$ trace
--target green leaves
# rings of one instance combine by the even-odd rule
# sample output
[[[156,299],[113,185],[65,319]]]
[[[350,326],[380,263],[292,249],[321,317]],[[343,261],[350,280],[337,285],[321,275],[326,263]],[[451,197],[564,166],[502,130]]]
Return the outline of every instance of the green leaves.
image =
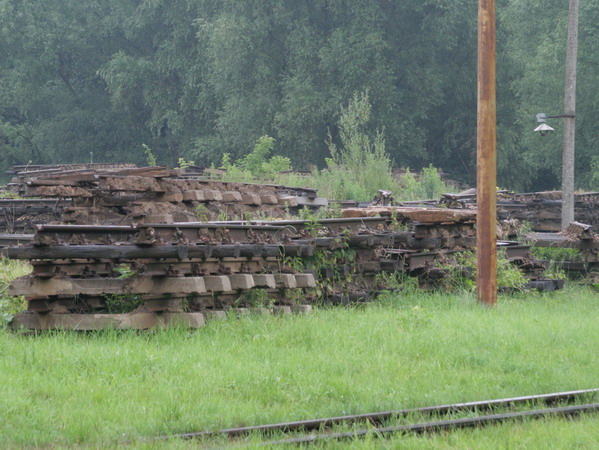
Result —
[[[475,172],[476,128],[476,6],[469,0],[384,1],[380,0],[316,0],[308,2],[234,0],[226,2],[191,0],[183,2],[104,0],[45,0],[42,9],[36,0],[0,0],[0,59],[0,138],[2,167],[32,159],[35,163],[87,161],[92,151],[96,160],[145,163],[144,152],[130,152],[146,142],[158,160],[174,166],[180,157],[202,165],[219,164],[225,152],[238,161],[251,153],[259,136],[273,136],[280,154],[299,170],[325,166],[331,150],[347,148],[349,122],[342,134],[339,122],[341,105],[349,105],[356,92],[368,92],[368,120],[361,130],[376,148],[376,130],[385,130],[385,152],[395,165],[420,169],[432,163],[456,179],[473,183]],[[561,114],[567,6],[562,0],[549,0],[537,5],[525,0],[501,0],[498,4],[498,163],[500,184],[513,189],[534,189],[558,186],[561,166],[561,124],[556,120],[556,135],[542,139],[531,133],[535,113]],[[581,6],[579,57],[576,173],[581,187],[596,186],[593,165],[599,146],[594,126],[599,97],[597,90],[599,0],[589,0]],[[270,161],[279,168],[288,164],[283,158]]]

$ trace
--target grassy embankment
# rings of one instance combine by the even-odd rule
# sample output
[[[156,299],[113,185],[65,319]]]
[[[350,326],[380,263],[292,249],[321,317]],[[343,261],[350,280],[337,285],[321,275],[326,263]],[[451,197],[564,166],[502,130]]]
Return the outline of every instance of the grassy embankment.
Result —
[[[87,334],[58,331],[30,337],[0,329],[0,447],[85,444],[99,446],[158,435],[244,425],[522,395],[599,386],[599,295],[590,289],[574,287],[564,292],[542,295],[502,296],[496,309],[481,308],[471,295],[420,294],[392,295],[364,308],[316,310],[312,316],[261,317],[213,322],[196,332],[177,329],[147,333],[110,331]],[[481,430],[453,432],[431,437],[401,437],[376,441],[377,445],[421,447],[482,447],[599,445],[599,417],[589,416],[581,421],[555,420],[497,426]],[[376,444],[369,440],[354,442],[353,446],[368,448]],[[191,443],[173,442],[169,446],[185,446]]]

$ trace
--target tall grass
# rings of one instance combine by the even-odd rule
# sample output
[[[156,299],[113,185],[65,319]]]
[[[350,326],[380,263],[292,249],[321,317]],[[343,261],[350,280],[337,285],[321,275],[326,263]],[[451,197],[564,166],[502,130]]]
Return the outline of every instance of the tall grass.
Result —
[[[445,184],[436,168],[430,166],[422,169],[418,176],[409,171],[399,179],[389,179],[387,175],[391,170],[391,166],[383,166],[382,161],[365,161],[363,167],[352,169],[343,164],[339,164],[332,160],[328,160],[328,167],[321,170],[315,169],[308,175],[300,175],[291,173],[279,174],[273,179],[274,183],[290,186],[304,187],[308,186],[318,190],[318,195],[329,199],[344,200],[368,201],[372,200],[379,190],[391,191],[395,200],[400,201],[406,201],[432,199],[439,199],[443,193],[452,192],[453,188]]]
[[[147,333],[109,331],[89,334],[54,332],[31,337],[0,330],[0,447],[88,444],[99,447],[124,440],[186,431],[345,414],[593,387],[597,386],[599,331],[596,322],[599,300],[596,293],[579,287],[560,294],[501,296],[497,309],[481,308],[471,295],[413,294],[403,297],[390,294],[363,308],[317,310],[312,316],[259,317],[210,323],[197,331],[176,329]],[[478,448],[488,440],[463,432],[465,446]],[[461,441],[446,437],[433,442],[460,446]],[[409,438],[413,446],[428,445],[429,439]]]
[[[332,158],[327,159],[328,171],[316,172],[316,178],[327,187],[326,191],[336,200],[352,199],[360,201],[369,201],[379,189],[397,192],[399,188],[398,182],[394,178],[392,172],[392,163],[385,149],[385,140],[382,130],[376,130],[374,136],[369,136],[367,129],[371,114],[371,105],[367,93],[356,93],[347,106],[342,108],[338,124],[340,147],[335,144],[330,133],[327,142]]]
[[[15,314],[25,309],[26,307],[23,297],[12,297],[8,295],[8,288],[11,281],[21,276],[27,275],[32,269],[31,265],[22,261],[0,258],[0,328],[6,325],[8,321],[12,320]]]

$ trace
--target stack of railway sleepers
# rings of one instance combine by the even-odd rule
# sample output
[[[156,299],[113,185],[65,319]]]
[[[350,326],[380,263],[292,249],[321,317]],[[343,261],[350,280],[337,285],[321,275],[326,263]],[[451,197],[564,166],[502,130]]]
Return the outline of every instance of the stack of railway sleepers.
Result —
[[[599,236],[593,230],[592,226],[578,222],[572,222],[565,230],[559,233],[534,232],[527,234],[526,239],[533,243],[533,245],[538,247],[561,248],[569,248],[579,250],[580,257],[576,260],[564,261],[559,262],[562,268],[569,271],[587,273],[599,271]]]
[[[284,227],[224,226],[182,223],[173,225],[163,224],[119,226],[67,225],[39,225],[33,241],[28,245],[6,249],[9,257],[29,260],[33,266],[32,274],[14,281],[10,288],[11,295],[25,295],[29,310],[15,318],[14,325],[37,329],[59,328],[80,329],[96,329],[109,325],[121,328],[150,328],[175,322],[195,327],[203,325],[204,317],[235,306],[246,306],[240,299],[244,294],[249,297],[257,289],[264,291],[273,299],[275,309],[290,309],[297,305],[285,301],[284,291],[292,289],[298,291],[315,287],[314,275],[292,270],[281,265],[282,258],[308,255],[314,250],[310,245],[278,243],[274,236],[285,233]]]
[[[476,235],[475,229],[476,211],[471,209],[459,209],[420,207],[392,207],[378,206],[367,208],[348,208],[343,211],[344,217],[367,217],[378,216],[390,218],[392,222],[404,227],[408,224],[411,231],[410,237],[403,244],[400,248],[386,249],[385,252],[390,260],[399,259],[404,259],[411,272],[428,280],[446,276],[446,269],[439,267],[439,262],[452,265],[455,261],[455,257],[462,251],[474,251]],[[531,281],[530,287],[534,288],[535,282],[543,278],[544,266],[532,258],[530,254],[530,246],[511,241],[498,241],[498,248],[505,252],[507,258],[519,267]]]
[[[512,218],[531,223],[533,231],[557,232],[561,230],[561,191],[556,191],[518,194],[511,195],[510,202],[498,203],[498,214],[500,218]],[[575,193],[575,217],[577,221],[594,226],[599,226],[599,193],[594,192]]]
[[[71,205],[71,199],[22,199],[0,198],[0,230],[5,233],[12,233],[21,234],[33,232],[33,226],[35,223],[56,221],[61,218],[65,208]]]
[[[205,316],[240,307],[272,307],[282,311],[297,308],[298,299],[304,303],[324,299],[344,302],[366,297],[374,291],[385,288],[388,281],[381,273],[398,273],[426,277],[437,270],[436,262],[451,260],[451,255],[474,247],[474,211],[420,210],[409,208],[377,208],[376,217],[373,209],[360,208],[364,216],[331,219],[283,221],[109,225],[39,225],[31,242],[7,249],[9,258],[30,260],[34,271],[28,276],[15,280],[10,287],[10,295],[24,295],[29,309],[15,318],[14,325],[37,329],[59,328],[94,329],[106,326],[148,328],[173,322],[182,322],[191,326],[201,326]],[[525,261],[528,257],[528,247],[505,243],[509,257]]]
[[[500,220],[518,219],[520,222],[528,222],[534,231],[543,232],[557,232],[561,230],[561,191],[553,191],[513,194],[502,191],[497,194],[497,215]],[[599,226],[599,192],[577,192],[575,196],[575,217],[577,221],[594,226]],[[440,202],[451,207],[470,208],[476,208],[476,193],[472,190],[461,194],[444,194]]]
[[[8,175],[12,175],[12,179],[6,187],[12,192],[21,195],[26,195],[27,182],[33,178],[64,174],[85,171],[117,170],[120,169],[135,168],[136,164],[126,163],[83,163],[79,164],[40,164],[18,165],[13,166],[12,169],[5,172]]]
[[[24,197],[42,198],[49,202],[53,199],[71,199],[69,206],[61,209],[61,222],[77,224],[121,224],[147,222],[160,223],[203,221],[222,219],[242,219],[250,216],[271,217],[280,217],[292,210],[304,207],[319,207],[328,205],[326,199],[318,198],[314,189],[269,185],[222,182],[202,179],[168,169],[164,166],[144,167],[103,167],[82,165],[71,167],[46,167],[18,171],[9,187]]]

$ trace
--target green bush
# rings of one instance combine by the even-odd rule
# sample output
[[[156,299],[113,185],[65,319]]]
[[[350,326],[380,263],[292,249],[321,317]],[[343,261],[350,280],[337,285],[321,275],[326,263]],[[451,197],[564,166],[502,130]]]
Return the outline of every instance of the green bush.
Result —
[[[226,181],[241,182],[269,182],[291,186],[310,187],[317,189],[320,197],[337,200],[370,201],[381,190],[391,191],[397,200],[413,200],[437,198],[447,190],[436,168],[431,165],[421,171],[419,182],[409,171],[399,183],[392,174],[392,162],[386,151],[384,134],[383,130],[376,130],[372,135],[367,129],[371,114],[371,105],[367,93],[356,93],[346,107],[342,107],[338,124],[340,144],[336,144],[330,132],[326,141],[332,158],[326,158],[326,168],[313,170],[309,176],[281,172],[293,170],[289,158],[276,155],[268,158],[274,147],[275,139],[269,136],[260,137],[251,153],[233,163],[228,153],[224,154],[221,166],[225,171],[222,178]]]
[[[223,155],[222,168],[226,171],[222,178],[226,181],[243,182],[273,182],[281,171],[291,170],[291,163],[289,158],[274,155],[270,158],[266,157],[273,151],[275,139],[266,135],[259,138],[252,152],[235,162],[231,161],[230,154],[226,153]]]
[[[148,166],[158,166],[157,161],[155,156],[150,147],[145,144],[141,144],[144,151],[144,153],[146,157],[146,162]]]
[[[440,280],[439,288],[445,291],[463,291],[470,292],[475,290],[476,286],[476,255],[474,251],[467,251],[456,254],[451,261],[436,263],[437,267],[447,270],[447,276]],[[497,252],[497,286],[500,288],[506,288],[512,290],[520,290],[527,280],[524,274],[514,265],[508,260],[505,251],[501,250]]]
[[[1,258],[0,261],[0,327],[11,321],[14,315],[26,309],[26,303],[23,297],[13,297],[8,295],[8,288],[11,281],[21,276],[27,275],[32,270],[29,264],[19,261]]]
[[[373,136],[369,136],[366,130],[371,114],[371,105],[369,100],[368,93],[356,93],[350,101],[347,107],[341,109],[341,115],[338,122],[340,147],[335,144],[330,133],[327,142],[332,158],[327,159],[327,170],[314,174],[322,179],[328,188],[330,198],[341,200],[350,199],[361,201],[371,200],[378,190],[399,191],[399,185],[392,175],[392,162],[385,150],[385,142],[383,130],[377,130]]]

